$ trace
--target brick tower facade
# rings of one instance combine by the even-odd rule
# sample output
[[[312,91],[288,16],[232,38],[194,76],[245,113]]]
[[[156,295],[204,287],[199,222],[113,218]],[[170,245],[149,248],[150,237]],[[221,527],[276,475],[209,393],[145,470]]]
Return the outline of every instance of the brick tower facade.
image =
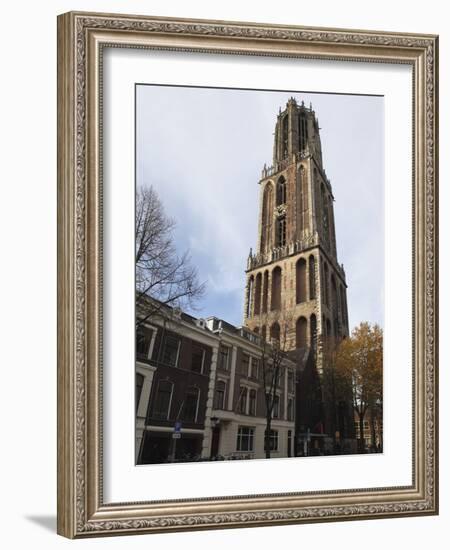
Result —
[[[267,340],[284,334],[286,351],[303,359],[303,371],[308,360],[312,363],[319,379],[323,369],[324,354],[323,349],[326,343],[337,342],[348,335],[347,286],[343,266],[338,263],[332,189],[323,167],[319,123],[313,110],[291,97],[284,110],[279,112],[276,122],[272,166],[264,166],[260,182],[259,230],[256,255],[250,250],[247,267],[244,324]],[[337,431],[333,422],[328,431]],[[329,415],[317,413],[317,418]],[[329,424],[324,417],[320,422]]]

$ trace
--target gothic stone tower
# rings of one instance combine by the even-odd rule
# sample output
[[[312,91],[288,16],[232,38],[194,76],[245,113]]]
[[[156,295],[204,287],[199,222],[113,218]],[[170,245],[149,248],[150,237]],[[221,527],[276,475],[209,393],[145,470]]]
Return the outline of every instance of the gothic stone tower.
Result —
[[[286,350],[305,358],[313,352],[315,368],[319,375],[322,371],[324,343],[339,340],[348,335],[348,321],[345,272],[337,257],[332,187],[323,167],[319,124],[314,111],[290,97],[284,110],[279,112],[276,123],[272,167],[264,166],[260,183],[260,198],[258,244],[256,254],[250,251],[246,274],[247,279],[244,324],[264,338],[277,338],[281,332],[286,338]]]

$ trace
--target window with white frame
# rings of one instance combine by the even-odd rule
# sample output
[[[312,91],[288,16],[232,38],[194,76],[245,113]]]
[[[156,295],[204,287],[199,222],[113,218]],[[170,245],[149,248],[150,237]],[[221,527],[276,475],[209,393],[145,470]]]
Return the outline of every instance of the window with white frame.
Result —
[[[140,328],[136,330],[136,355],[141,357],[148,358],[149,354],[153,331],[149,329],[145,328]]]
[[[287,404],[287,420],[289,421],[293,421],[294,419],[294,400],[291,398],[289,398]]]
[[[153,417],[158,419],[165,420],[169,419],[171,400],[173,388],[173,383],[167,380],[159,380],[155,400]]]
[[[364,437],[369,437],[370,435],[370,426],[368,421],[364,421],[363,424]],[[359,440],[360,436],[360,426],[359,421],[357,422],[355,422],[355,428],[356,436]]]
[[[247,387],[243,386],[240,387],[238,406],[238,412],[242,414],[246,414],[247,412],[246,407],[247,409]]]
[[[167,333],[164,337],[164,344],[162,356],[161,361],[164,365],[173,367],[177,367],[179,353],[180,343],[180,339],[175,336]]]
[[[242,355],[241,367],[241,371],[240,371],[243,376],[248,377],[249,373],[250,357],[248,354],[244,353]]]
[[[280,412],[280,399],[279,395],[275,395],[273,398],[273,402],[272,417],[275,418],[279,418]]]
[[[196,422],[197,418],[199,400],[200,392],[199,388],[195,386],[189,386],[187,389],[182,409],[182,420],[189,422]]]
[[[195,344],[192,346],[191,367],[191,371],[199,374],[203,374],[204,368],[205,350],[201,347]]]
[[[287,379],[288,391],[289,393],[293,393],[294,391],[294,373],[290,368],[287,372]]]
[[[254,451],[254,440],[255,428],[251,427],[239,426],[237,436],[237,443],[236,447],[237,451]]]
[[[229,369],[230,355],[230,348],[226,346],[222,345],[220,345],[219,350],[218,367],[219,369],[228,371]]]
[[[252,357],[251,356],[250,371],[250,377],[254,379],[258,379],[259,378],[260,368],[260,362],[258,358]]]
[[[269,435],[268,441],[269,445],[269,450],[272,451],[277,451],[278,449],[278,431],[274,430],[270,430]],[[267,431],[265,431],[265,450],[267,450]]]

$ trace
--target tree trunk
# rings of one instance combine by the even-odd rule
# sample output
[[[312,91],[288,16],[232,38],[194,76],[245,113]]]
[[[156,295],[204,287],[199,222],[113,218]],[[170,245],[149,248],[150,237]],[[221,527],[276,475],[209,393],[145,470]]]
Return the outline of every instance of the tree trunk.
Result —
[[[331,433],[333,440],[333,444],[334,450],[336,447],[336,442],[337,418],[336,396],[336,392],[334,372],[334,366],[333,364],[332,379],[332,416],[331,429]]]
[[[265,457],[270,459],[271,457],[270,442],[271,422],[271,415],[266,416],[266,421],[265,442]]]
[[[360,434],[359,443],[359,450],[362,454],[365,450],[364,429],[364,414],[358,413],[359,415],[359,430]]]
[[[376,448],[376,439],[375,418],[375,409],[372,407],[370,410],[370,417],[371,437],[371,441],[372,449],[375,450]]]

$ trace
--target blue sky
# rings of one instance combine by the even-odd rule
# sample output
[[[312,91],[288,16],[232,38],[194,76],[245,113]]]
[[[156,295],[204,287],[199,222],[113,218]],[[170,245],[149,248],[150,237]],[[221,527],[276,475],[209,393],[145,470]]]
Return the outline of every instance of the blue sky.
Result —
[[[256,248],[258,220],[259,190],[258,183],[264,163],[272,164],[273,133],[279,107],[283,108],[290,96],[313,106],[320,124],[324,167],[333,187],[338,256],[346,271],[350,329],[363,320],[383,324],[384,310],[384,107],[382,97],[269,91],[240,90],[138,85],[137,90],[136,118],[137,122],[137,185],[154,185],[163,203],[167,214],[176,220],[175,241],[180,253],[188,249],[202,279],[207,285],[206,295],[193,314],[202,317],[214,315],[236,325],[242,325],[246,262],[250,247]]]

